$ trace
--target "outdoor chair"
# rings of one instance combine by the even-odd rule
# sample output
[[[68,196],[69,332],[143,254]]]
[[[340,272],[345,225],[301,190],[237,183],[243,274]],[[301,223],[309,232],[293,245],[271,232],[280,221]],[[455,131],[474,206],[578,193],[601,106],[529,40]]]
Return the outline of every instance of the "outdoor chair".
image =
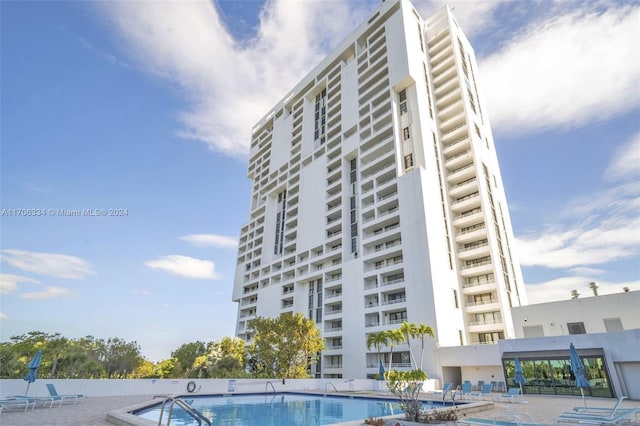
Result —
[[[490,383],[488,384],[484,384],[481,391],[476,391],[471,393],[471,396],[475,398],[475,397],[479,397],[481,399],[492,399],[492,387],[493,387]]]
[[[500,401],[506,401],[511,403],[515,403],[517,399],[521,401],[522,397],[519,387],[513,387],[508,390],[507,393],[505,393],[498,395],[497,400]]]
[[[609,408],[603,407],[587,407],[581,406],[575,407],[571,410],[574,412],[585,414],[605,415],[606,416],[616,412],[619,408],[624,399],[628,399],[625,395],[618,398],[616,403],[613,407]]]
[[[602,408],[584,408],[576,407],[571,411],[563,413],[557,418],[558,423],[564,422],[571,423],[596,424],[605,425],[618,425],[622,423],[628,422],[631,417],[636,417],[640,412],[640,408],[619,408],[624,397],[618,399],[614,407],[610,409]]]
[[[29,401],[24,399],[14,398],[4,398],[0,400],[0,407],[2,407],[2,410],[15,410],[22,409],[26,412],[28,408],[35,409],[35,402]]]
[[[452,394],[452,398],[455,399],[456,397],[460,397],[465,398],[470,396],[472,392],[472,384],[469,382],[464,382],[461,386],[456,389]]]
[[[40,397],[34,396],[13,395],[8,398],[12,399],[16,399],[26,401],[34,404],[34,407],[40,406],[45,408],[48,404],[48,408],[53,408],[54,403],[57,402],[62,403],[62,399],[59,399],[49,396]]]
[[[492,419],[470,418],[463,418],[458,420],[457,423],[478,426],[552,426],[533,422],[533,418],[531,414],[526,412],[519,412],[517,413],[505,413],[496,416]],[[513,421],[504,420],[509,419]]]
[[[66,394],[60,395],[53,384],[45,384],[49,392],[51,397],[55,399],[60,401],[61,405],[65,401],[73,401],[74,405],[80,399],[84,397],[82,394]]]
[[[432,392],[435,395],[442,395],[442,400],[445,401],[447,393],[451,392],[453,387],[453,383],[445,383],[442,390],[436,390]],[[452,393],[452,399],[456,397]]]

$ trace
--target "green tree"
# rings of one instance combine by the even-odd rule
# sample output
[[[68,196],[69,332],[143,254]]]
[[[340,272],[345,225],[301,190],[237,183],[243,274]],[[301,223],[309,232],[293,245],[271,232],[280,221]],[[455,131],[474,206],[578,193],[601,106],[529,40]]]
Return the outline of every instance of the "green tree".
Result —
[[[393,348],[404,342],[404,334],[398,329],[388,330],[384,331],[387,341],[387,345],[389,346],[390,350],[389,364],[388,371],[391,371],[392,366]]]
[[[378,354],[378,359],[381,363],[381,346],[386,345],[388,340],[385,332],[372,332],[367,337],[367,347],[369,350],[373,347],[375,347]]]
[[[176,365],[176,359],[171,358],[160,361],[157,365],[157,373],[160,378],[170,378],[174,377],[174,372]]]
[[[428,336],[434,339],[434,333],[433,328],[422,323],[420,323],[415,328],[413,337],[419,337],[421,340],[421,348],[420,365],[417,367],[422,369],[424,356],[425,346],[425,338]]]
[[[422,366],[416,366],[416,362],[411,345],[411,338],[417,334],[417,326],[404,320],[399,329],[403,336],[403,340],[407,343],[409,350],[411,363],[416,367],[414,368],[419,368]]]
[[[422,403],[419,399],[419,394],[422,389],[422,385],[427,377],[426,373],[420,369],[408,371],[389,371],[386,376],[388,388],[396,397],[400,403],[405,413],[406,420],[413,422],[418,422]]]
[[[145,358],[136,368],[132,374],[133,378],[140,379],[151,378],[155,378],[159,377],[159,375],[155,364]]]
[[[256,318],[251,324],[254,341],[250,350],[253,356],[258,359],[265,369],[264,373],[270,377],[287,378],[304,378],[308,377],[307,369],[317,360],[318,352],[324,349],[324,343],[317,327],[315,321],[304,317],[301,313],[285,313],[276,318]]]
[[[102,359],[105,366],[106,378],[126,378],[128,374],[132,374],[139,364],[143,359],[140,353],[140,348],[136,342],[127,342],[119,338],[110,338],[102,344]]]
[[[20,374],[22,363],[20,362],[18,353],[14,350],[11,344],[7,342],[2,342],[0,345],[0,378],[16,378]]]
[[[207,353],[207,346],[204,342],[196,341],[197,342],[187,343],[182,345],[171,353],[171,357],[176,360],[176,367],[179,367],[179,371],[181,372],[183,377],[188,377],[192,378],[199,377],[198,370],[195,368],[194,364],[197,358]]]
[[[239,377],[244,375],[247,353],[246,344],[242,339],[236,338],[224,337],[219,341],[213,343],[205,362],[206,369],[211,377],[221,378],[234,377]]]

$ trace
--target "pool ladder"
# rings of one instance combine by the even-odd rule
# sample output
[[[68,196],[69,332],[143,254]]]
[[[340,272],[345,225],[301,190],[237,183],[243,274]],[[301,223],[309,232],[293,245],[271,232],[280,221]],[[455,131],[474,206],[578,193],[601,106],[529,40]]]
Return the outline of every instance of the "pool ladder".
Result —
[[[333,388],[334,392],[338,392],[338,391],[334,385],[333,383],[329,382],[327,383],[325,383],[325,391],[326,393],[329,386]]]
[[[169,395],[155,395],[153,399],[160,398],[164,398],[161,409],[160,416],[158,422],[158,426],[162,426],[162,422],[166,405],[170,401],[170,406],[168,411],[168,415],[166,425],[169,426],[171,422],[171,418],[173,410],[173,406],[176,405],[183,409],[184,411],[197,421],[199,426],[201,426],[203,423],[209,426],[213,425],[211,421],[197,410],[189,405],[186,401]]]

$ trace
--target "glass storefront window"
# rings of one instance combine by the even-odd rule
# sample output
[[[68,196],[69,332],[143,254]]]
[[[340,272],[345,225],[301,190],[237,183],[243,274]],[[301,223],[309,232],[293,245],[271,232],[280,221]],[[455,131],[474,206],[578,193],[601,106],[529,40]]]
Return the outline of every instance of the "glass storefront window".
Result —
[[[581,396],[581,390],[575,386],[575,377],[571,371],[568,351],[562,351],[562,354],[555,355],[533,352],[517,354],[519,359],[527,382],[522,388],[525,394],[572,395]],[[602,397],[614,397],[610,384],[609,376],[604,359],[604,355],[587,355],[581,357],[585,366],[587,378],[591,384],[591,388],[583,389],[585,396]],[[505,354],[503,360],[503,366],[508,388],[519,387],[515,382],[515,358]]]

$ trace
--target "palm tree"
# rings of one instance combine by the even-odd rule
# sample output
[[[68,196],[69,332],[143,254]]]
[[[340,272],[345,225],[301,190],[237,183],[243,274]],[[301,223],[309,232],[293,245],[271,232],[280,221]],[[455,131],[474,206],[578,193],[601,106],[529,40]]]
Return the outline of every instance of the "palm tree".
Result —
[[[372,346],[376,348],[378,355],[379,363],[381,360],[381,351],[380,349],[382,345],[386,345],[388,340],[384,331],[378,332],[370,333],[367,338],[367,349],[371,350]]]
[[[411,363],[416,366],[415,358],[411,346],[410,340],[412,337],[416,337],[417,333],[417,326],[414,324],[406,322],[408,321],[403,321],[402,325],[400,326],[400,330],[404,337],[404,341],[407,342],[410,354]]]
[[[387,341],[387,343],[390,348],[389,371],[391,371],[392,362],[393,348],[398,345],[404,342],[404,334],[398,329],[391,329],[393,330],[388,330],[381,332],[384,333]]]
[[[423,364],[424,351],[425,343],[425,338],[427,335],[434,339],[434,332],[431,326],[428,326],[420,322],[415,329],[415,333],[414,337],[420,337],[421,341],[421,351],[420,364],[419,368],[422,368]]]

